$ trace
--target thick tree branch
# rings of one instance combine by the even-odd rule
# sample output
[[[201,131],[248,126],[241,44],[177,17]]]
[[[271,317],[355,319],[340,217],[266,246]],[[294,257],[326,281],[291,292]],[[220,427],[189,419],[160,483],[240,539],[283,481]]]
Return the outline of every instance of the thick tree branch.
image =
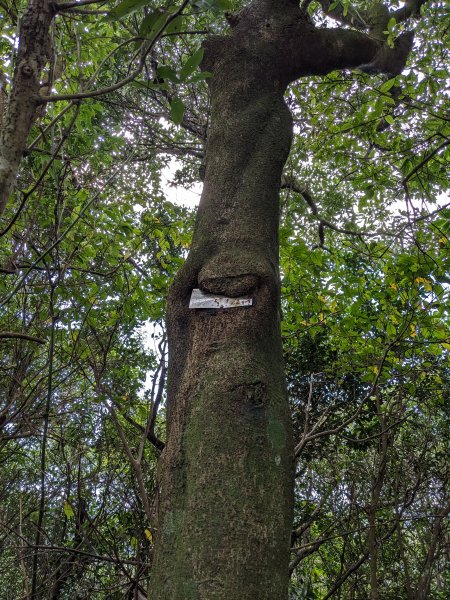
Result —
[[[315,28],[306,15],[300,8],[295,16],[295,10],[291,9],[292,18],[296,20],[295,25],[290,28],[291,35],[286,36],[284,26],[280,36],[280,55],[283,65],[290,65],[289,82],[306,75],[321,75],[337,69],[359,69],[372,73],[384,73],[397,76],[403,69],[413,43],[413,33],[409,31],[402,34],[394,41],[393,48],[387,44],[388,21],[394,16],[383,4],[376,3],[369,11],[359,12],[350,8],[346,14],[339,5],[333,8],[333,16],[340,16],[339,21],[353,28]],[[329,0],[323,0],[322,5],[325,11],[331,6]],[[406,20],[406,14],[414,14],[410,8],[404,16]]]

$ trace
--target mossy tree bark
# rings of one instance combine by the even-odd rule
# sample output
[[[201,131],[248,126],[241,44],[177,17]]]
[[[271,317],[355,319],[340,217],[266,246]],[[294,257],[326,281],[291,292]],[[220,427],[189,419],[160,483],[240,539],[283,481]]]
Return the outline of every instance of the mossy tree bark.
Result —
[[[210,37],[205,43],[205,68],[213,72],[210,86],[212,109],[207,145],[204,187],[190,253],[171,290],[168,307],[169,359],[168,403],[168,440],[160,462],[155,555],[149,590],[151,600],[280,600],[287,598],[289,550],[293,500],[293,451],[290,415],[284,380],[279,317],[278,233],[279,206],[278,199],[282,170],[291,144],[292,120],[283,98],[288,83],[300,77],[377,62],[384,44],[363,32],[341,29],[315,29],[295,0],[257,0],[233,18],[229,37]],[[191,291],[195,288],[232,297],[252,295],[253,306],[228,309],[188,309]],[[408,48],[398,43],[391,56],[402,54],[395,67],[404,62]]]

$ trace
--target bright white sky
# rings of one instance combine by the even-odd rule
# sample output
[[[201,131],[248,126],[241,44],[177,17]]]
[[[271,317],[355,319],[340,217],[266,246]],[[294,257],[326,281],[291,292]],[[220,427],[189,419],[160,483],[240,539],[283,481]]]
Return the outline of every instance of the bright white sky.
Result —
[[[184,188],[181,186],[175,186],[171,185],[176,171],[182,167],[181,163],[175,159],[172,159],[170,165],[163,169],[161,176],[162,188],[167,200],[176,204],[192,209],[197,207],[199,202],[202,190],[202,183],[197,183],[189,189]]]

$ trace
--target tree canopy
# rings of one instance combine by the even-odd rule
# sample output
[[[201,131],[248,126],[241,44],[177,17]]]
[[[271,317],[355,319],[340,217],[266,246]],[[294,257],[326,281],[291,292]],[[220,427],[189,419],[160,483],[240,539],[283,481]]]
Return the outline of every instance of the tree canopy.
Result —
[[[173,278],[184,263],[191,244],[196,212],[168,199],[167,172],[173,186],[188,189],[204,181],[206,140],[211,117],[208,64],[204,65],[204,38],[226,34],[245,2],[237,0],[158,1],[148,0],[49,2],[42,0],[0,0],[0,308],[0,599],[146,598],[155,532],[152,516],[158,460],[165,444],[167,359],[166,301]],[[402,36],[413,44],[405,68],[393,73],[341,69],[293,80],[284,97],[295,122],[292,146],[281,181],[279,230],[283,351],[294,432],[296,485],[290,571],[290,599],[445,599],[448,538],[444,523],[449,509],[446,418],[450,389],[450,207],[448,175],[450,133],[449,6],[444,2],[387,1],[391,16],[381,21],[387,48],[394,48]],[[385,6],[370,0],[304,1],[301,6],[315,27],[359,31],[376,6],[385,17]],[[22,61],[32,53],[38,76],[28,73]]]

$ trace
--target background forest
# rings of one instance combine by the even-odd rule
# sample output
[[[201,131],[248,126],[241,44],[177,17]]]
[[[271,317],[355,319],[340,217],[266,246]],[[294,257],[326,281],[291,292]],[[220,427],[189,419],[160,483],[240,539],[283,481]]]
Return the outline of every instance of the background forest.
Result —
[[[41,94],[49,100],[38,109],[14,190],[0,223],[0,599],[106,599],[145,598],[154,536],[150,522],[157,462],[165,441],[165,387],[167,352],[164,317],[167,291],[189,248],[195,211],[170,201],[170,186],[188,189],[201,183],[208,114],[207,72],[201,70],[203,37],[227,28],[224,10],[236,10],[243,1],[205,0],[177,3],[148,0],[102,1],[62,2],[51,25],[51,56],[42,74]],[[305,78],[291,86],[285,100],[294,115],[294,141],[282,183],[281,212],[282,332],[296,443],[296,498],[292,540],[291,600],[395,600],[446,599],[449,540],[445,527],[448,510],[447,410],[450,392],[450,201],[447,194],[450,134],[449,6],[444,0],[424,3],[407,69],[395,78],[342,71],[318,78]],[[0,0],[0,125],[13,76],[25,0]],[[366,1],[325,3],[331,12],[363,9]],[[323,2],[311,1],[308,9],[313,19],[324,22]],[[389,23],[389,35],[396,36],[403,24]]]

